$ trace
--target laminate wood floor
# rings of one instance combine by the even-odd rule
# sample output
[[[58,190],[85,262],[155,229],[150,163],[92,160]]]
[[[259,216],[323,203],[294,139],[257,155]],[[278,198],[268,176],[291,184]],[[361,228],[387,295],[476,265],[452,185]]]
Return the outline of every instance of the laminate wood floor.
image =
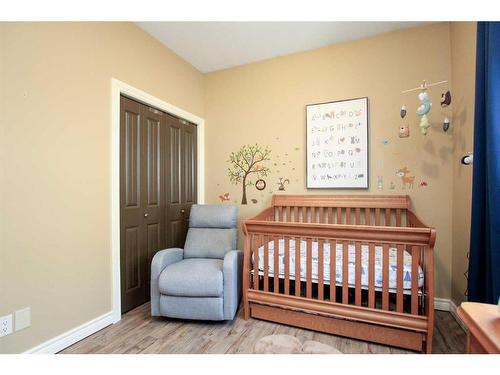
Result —
[[[241,307],[234,321],[224,322],[208,322],[188,321],[151,317],[149,302],[125,314],[120,322],[105,328],[65,349],[61,353],[75,354],[92,353],[218,353],[252,353],[255,342],[265,336],[273,334],[288,334],[296,336],[302,342],[309,340],[313,340],[330,345],[345,353],[413,353],[405,350],[317,332],[302,329],[254,319],[244,320]],[[465,353],[466,335],[450,313],[436,310],[433,353]]]

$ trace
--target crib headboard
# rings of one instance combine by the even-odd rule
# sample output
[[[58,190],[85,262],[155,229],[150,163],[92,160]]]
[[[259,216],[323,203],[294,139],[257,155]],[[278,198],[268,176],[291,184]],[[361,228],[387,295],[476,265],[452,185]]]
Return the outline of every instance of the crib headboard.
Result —
[[[252,219],[293,222],[368,225],[425,227],[421,220],[411,211],[411,198],[407,195],[283,195],[273,195],[271,206]]]
[[[352,208],[356,207],[363,208],[374,208],[409,209],[411,204],[410,196],[406,195],[273,195],[272,200],[272,207],[282,206],[299,207],[305,206],[310,207],[331,207]]]

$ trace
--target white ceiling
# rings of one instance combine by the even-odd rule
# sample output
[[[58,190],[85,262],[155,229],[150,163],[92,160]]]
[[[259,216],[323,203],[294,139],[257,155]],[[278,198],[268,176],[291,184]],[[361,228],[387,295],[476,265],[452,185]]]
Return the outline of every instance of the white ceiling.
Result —
[[[384,33],[400,29],[422,25],[425,22],[137,22],[136,24],[194,66],[200,71],[205,73],[307,50]]]

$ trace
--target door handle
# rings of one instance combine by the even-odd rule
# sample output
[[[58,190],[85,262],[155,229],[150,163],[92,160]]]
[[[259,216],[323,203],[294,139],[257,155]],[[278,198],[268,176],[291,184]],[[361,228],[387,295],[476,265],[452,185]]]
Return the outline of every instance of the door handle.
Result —
[[[186,212],[184,211],[186,210],[182,209],[179,211],[183,214]]]
[[[147,218],[148,217],[148,213],[144,213],[144,217]]]

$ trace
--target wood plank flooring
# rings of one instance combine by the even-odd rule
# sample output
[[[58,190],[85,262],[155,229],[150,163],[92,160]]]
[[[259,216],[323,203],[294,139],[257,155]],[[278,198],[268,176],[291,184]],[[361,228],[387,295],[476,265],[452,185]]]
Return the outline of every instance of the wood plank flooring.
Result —
[[[150,307],[149,302],[129,312],[123,316],[121,321],[98,332],[69,347],[61,352],[70,354],[87,353],[200,353],[252,353],[256,341],[265,336],[272,334],[288,334],[296,336],[302,342],[309,340],[313,340],[330,345],[345,353],[413,353],[405,350],[297,328],[254,319],[244,320],[241,307],[235,320],[231,322],[207,322],[187,321],[164,318],[154,318],[150,316]],[[433,347],[433,353],[465,353],[466,335],[450,313],[436,310],[435,329]]]

